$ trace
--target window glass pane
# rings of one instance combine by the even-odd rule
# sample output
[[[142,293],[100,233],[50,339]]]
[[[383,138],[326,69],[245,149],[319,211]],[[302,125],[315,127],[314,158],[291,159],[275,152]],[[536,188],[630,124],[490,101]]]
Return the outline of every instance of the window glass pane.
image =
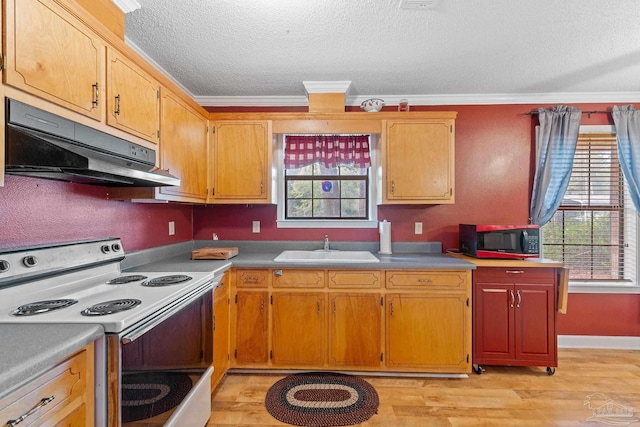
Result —
[[[341,184],[341,191],[342,189],[341,197],[346,198],[366,198],[366,193],[367,189],[365,181],[355,180],[344,180]]]
[[[319,218],[340,218],[340,199],[313,199],[313,216]]]
[[[341,208],[342,209],[341,213],[343,217],[362,218],[366,218],[367,212],[366,200],[362,199],[351,199],[349,200],[343,200]]]
[[[288,198],[292,199],[293,198],[297,199],[302,198],[312,198],[312,182],[305,180],[288,180],[287,185],[287,194]]]
[[[334,180],[313,180],[313,194],[314,198],[340,198],[340,181]]]
[[[308,218],[312,217],[312,199],[287,199],[287,217],[294,218]]]
[[[367,168],[362,168],[354,166],[341,166],[340,169],[340,175],[347,176],[359,176],[366,175],[368,170]]]
[[[317,176],[318,175],[338,175],[338,169],[337,167],[329,168],[326,167],[320,163],[315,163],[313,166],[313,174]]]

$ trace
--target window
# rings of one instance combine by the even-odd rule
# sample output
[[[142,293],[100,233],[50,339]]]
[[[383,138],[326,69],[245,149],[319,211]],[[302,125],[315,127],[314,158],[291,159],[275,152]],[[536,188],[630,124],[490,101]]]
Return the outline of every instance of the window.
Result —
[[[380,174],[378,159],[378,135],[372,135],[359,135],[357,140],[366,142],[366,162],[350,160],[357,156],[361,159],[365,152],[354,153],[350,151],[336,153],[326,149],[317,150],[306,147],[300,151],[300,147],[292,149],[293,144],[288,145],[285,141],[306,142],[300,135],[277,135],[276,151],[274,155],[278,189],[277,224],[278,228],[377,228],[377,205]],[[348,135],[332,135],[331,138],[344,137]],[[349,156],[346,160],[338,156]]]
[[[368,168],[362,168],[354,166],[338,166],[331,168],[324,167],[320,162],[298,168],[285,169],[285,219],[323,219],[368,220],[369,184]]]
[[[543,226],[543,253],[546,258],[561,260],[570,270],[570,281],[586,284],[634,285],[636,276],[636,212],[625,188],[625,183],[618,159],[615,135],[610,134],[581,133],[579,137],[570,181],[560,207],[549,222]]]

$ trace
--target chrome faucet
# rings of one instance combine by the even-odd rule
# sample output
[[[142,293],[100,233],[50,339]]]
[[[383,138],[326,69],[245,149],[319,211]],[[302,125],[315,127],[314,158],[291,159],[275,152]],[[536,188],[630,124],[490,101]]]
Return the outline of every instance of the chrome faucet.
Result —
[[[328,235],[325,235],[324,240],[324,251],[329,251],[329,239]]]

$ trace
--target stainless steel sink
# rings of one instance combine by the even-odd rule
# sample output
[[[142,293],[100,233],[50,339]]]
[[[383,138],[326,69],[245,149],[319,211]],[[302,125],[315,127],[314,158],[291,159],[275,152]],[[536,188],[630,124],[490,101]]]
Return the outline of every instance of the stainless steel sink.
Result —
[[[370,252],[366,251],[341,251],[331,250],[327,251],[321,250],[312,251],[306,250],[285,250],[274,259],[275,262],[289,262],[312,263],[319,263],[336,262],[347,263],[351,262],[356,263],[372,263],[379,262],[379,259]]]

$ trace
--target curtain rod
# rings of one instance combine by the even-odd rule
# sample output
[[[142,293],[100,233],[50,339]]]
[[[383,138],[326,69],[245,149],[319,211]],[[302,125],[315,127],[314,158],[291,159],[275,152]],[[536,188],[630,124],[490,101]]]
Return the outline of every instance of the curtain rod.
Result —
[[[595,110],[591,111],[582,111],[582,113],[587,115],[587,117],[590,117],[592,113],[593,114],[611,114],[612,111],[604,111],[598,110]],[[540,113],[537,111],[529,111],[531,112],[526,112],[522,114],[524,115],[537,115]]]

